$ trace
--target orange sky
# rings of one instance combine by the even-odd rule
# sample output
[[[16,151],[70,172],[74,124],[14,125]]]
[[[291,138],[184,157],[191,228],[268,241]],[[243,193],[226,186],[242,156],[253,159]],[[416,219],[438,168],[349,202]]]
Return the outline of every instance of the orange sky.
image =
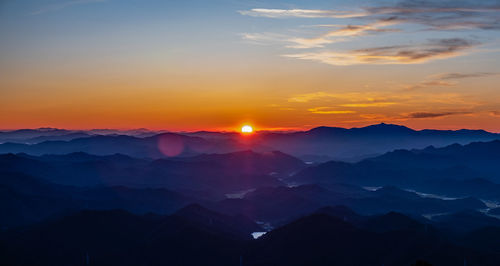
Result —
[[[102,128],[142,128],[175,130],[236,130],[244,123],[250,123],[258,129],[307,129],[318,126],[358,127],[382,122],[401,124],[417,129],[429,128],[446,129],[472,128],[500,132],[500,93],[498,86],[500,79],[496,31],[484,32],[480,27],[457,31],[437,29],[414,31],[415,27],[428,27],[417,17],[392,24],[378,23],[365,14],[363,19],[335,17],[335,9],[357,10],[360,6],[311,1],[292,12],[286,10],[281,2],[272,2],[265,8],[248,3],[225,5],[215,0],[211,14],[180,3],[145,2],[143,9],[133,9],[129,2],[89,1],[60,5],[48,5],[43,1],[28,1],[25,5],[9,3],[0,6],[0,74],[0,129],[48,127],[79,129]],[[313,17],[303,17],[307,9],[316,10]],[[359,27],[342,28],[342,25],[359,25]],[[488,12],[478,19],[488,20]],[[471,41],[471,33],[479,36]]]

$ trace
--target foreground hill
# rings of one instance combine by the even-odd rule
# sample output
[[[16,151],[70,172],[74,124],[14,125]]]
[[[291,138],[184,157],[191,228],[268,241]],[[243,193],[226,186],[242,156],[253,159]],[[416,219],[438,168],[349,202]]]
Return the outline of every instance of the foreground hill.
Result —
[[[197,206],[190,206],[171,216],[146,215],[140,216],[117,210],[105,211],[83,211],[20,230],[0,232],[0,261],[8,265],[219,265],[328,265],[410,265],[421,259],[435,265],[498,265],[500,257],[496,252],[495,241],[482,241],[482,250],[468,247],[467,240],[477,242],[483,240],[486,232],[495,232],[495,227],[489,227],[469,233],[465,236],[457,235],[449,238],[430,225],[423,224],[402,214],[392,213],[376,216],[361,216],[345,208],[335,208],[306,216],[274,230],[255,240],[250,240],[239,233],[245,234],[258,227],[247,222],[215,213]],[[344,214],[348,213],[353,217],[358,217],[357,221],[351,222],[347,219],[340,219],[336,216],[339,210]]]

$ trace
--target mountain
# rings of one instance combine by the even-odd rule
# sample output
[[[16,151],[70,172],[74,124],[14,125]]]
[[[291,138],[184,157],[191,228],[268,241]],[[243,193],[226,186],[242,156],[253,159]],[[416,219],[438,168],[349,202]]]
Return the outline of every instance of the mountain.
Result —
[[[140,216],[119,210],[97,211],[86,210],[17,231],[8,232],[0,235],[0,254],[2,264],[13,265],[134,265],[142,264],[149,265],[171,264],[178,265],[232,265],[237,263],[239,255],[239,242],[220,232],[207,231],[208,226],[200,227],[197,220],[194,224],[188,219],[178,216],[162,216],[150,215]]]
[[[466,234],[460,239],[460,243],[465,246],[472,248],[474,248],[496,253],[498,254],[500,251],[500,227],[491,226],[487,226],[470,232]]]
[[[81,130],[72,130],[53,128],[40,128],[36,129],[24,129],[14,130],[0,131],[0,143],[10,142],[28,144],[34,144],[46,141],[69,141],[73,139],[89,137],[99,135],[125,135],[139,137],[149,137],[166,132],[160,131],[153,131],[146,129],[117,130],[113,129],[103,129]]]
[[[313,214],[313,215],[301,218],[291,223],[267,233],[256,241],[255,247],[245,256],[247,265],[410,265],[419,260],[427,261],[434,265],[461,265],[465,260],[472,265],[494,265],[500,261],[498,254],[460,247],[444,239],[434,230],[425,230],[425,226],[419,226],[418,222],[393,214],[380,218],[390,224],[399,224],[403,220],[410,225],[393,229],[387,227],[388,231],[378,232],[360,228],[334,217],[324,214]]]
[[[423,197],[413,192],[406,191],[393,187],[385,187],[375,191],[364,191],[358,194],[352,190],[353,194],[335,191],[319,185],[303,185],[295,187],[263,187],[247,193],[241,199],[227,199],[212,203],[205,203],[208,208],[213,209],[219,212],[233,215],[238,214],[247,216],[255,220],[269,223],[274,226],[280,226],[323,207],[342,205],[364,215],[376,215],[394,211],[415,216],[455,212],[471,209],[485,209],[486,205],[480,200],[473,198],[469,198],[450,200]],[[358,219],[348,213],[335,210],[322,209],[324,213],[340,212],[336,217],[345,218],[354,221]]]
[[[33,155],[54,154],[64,154],[76,152],[83,152],[95,155],[110,155],[118,153],[139,158],[147,157],[152,158],[159,158],[168,156],[189,155],[194,155],[196,150],[203,151],[209,144],[204,139],[186,136],[170,133],[163,133],[165,134],[156,135],[152,137],[142,138],[124,135],[109,135],[105,136],[101,135],[83,138],[74,139],[69,141],[47,141],[33,145],[14,143],[5,143],[0,145],[0,153],[25,153]]]
[[[474,171],[478,177],[500,181],[500,177],[495,170],[494,166],[500,162],[500,140],[486,142],[475,142],[465,145],[455,144],[440,148],[436,148],[431,146],[421,150],[398,150],[390,152],[378,157],[367,159],[367,161],[382,163],[395,169],[398,169],[402,167],[440,169],[450,168],[458,166],[465,167],[470,171]]]
[[[485,227],[462,236],[454,235],[449,238],[431,225],[421,223],[402,214],[393,212],[375,216],[361,216],[344,207],[331,207],[300,218],[269,232],[256,240],[248,239],[247,233],[259,227],[244,218],[219,214],[197,205],[190,205],[169,216],[149,214],[137,215],[119,210],[96,211],[86,210],[70,213],[63,217],[53,218],[36,225],[0,232],[0,259],[3,264],[13,265],[165,265],[305,265],[410,265],[418,261],[426,261],[434,265],[460,265],[465,261],[471,265],[496,265],[500,262],[497,241],[484,233],[498,234],[498,227]],[[337,218],[337,213],[343,213],[358,219],[354,221]],[[471,243],[480,243],[477,247]]]
[[[470,232],[485,227],[500,227],[500,219],[488,216],[480,212],[471,210],[465,210],[459,212],[435,216],[431,219],[435,225],[445,230],[449,230],[457,232]]]
[[[57,185],[28,175],[17,173],[0,172],[0,212],[0,216],[5,218],[0,220],[0,228],[7,227],[13,227],[36,223],[53,216],[63,215],[69,211],[74,211],[88,208],[98,210],[121,209],[140,214],[151,212],[162,214],[169,214],[191,203],[204,201],[191,196],[186,196],[177,192],[165,189],[114,187],[95,187],[85,188]]]
[[[356,163],[349,163],[332,161],[309,167],[301,171],[286,181],[299,184],[336,183],[343,183],[364,186],[379,186],[392,185],[427,193],[451,197],[465,197],[472,196],[484,199],[500,200],[500,176],[495,167],[500,163],[500,141],[495,140],[488,142],[477,142],[464,145],[455,144],[441,148],[430,147],[420,150],[398,150],[391,152]]]
[[[500,134],[491,133],[481,130],[459,130],[455,131],[447,130],[423,130],[417,131],[403,126],[387,124],[381,124],[358,128],[353,128],[349,129],[332,127],[318,127],[307,131],[291,133],[269,133],[256,136],[254,143],[258,143],[263,146],[268,146],[286,153],[299,157],[302,155],[320,155],[327,156],[335,160],[345,160],[352,161],[353,159],[366,157],[367,155],[382,154],[397,149],[407,149],[424,148],[430,145],[440,147],[456,143],[465,144],[476,141],[488,141],[500,139]]]
[[[495,207],[497,208],[490,209],[488,213],[488,214],[493,215],[500,215],[500,207]]]
[[[263,231],[262,227],[258,225],[253,221],[246,217],[241,215],[231,216],[221,214],[207,209],[197,204],[191,204],[175,212],[173,216],[181,217],[185,219],[209,232],[215,232],[230,236],[236,239],[252,239],[251,233],[256,232]]]
[[[29,138],[44,137],[48,140],[53,139],[58,141],[46,141],[30,145],[18,143],[6,143],[0,144],[0,153],[18,153],[22,152],[34,155],[58,153],[85,152],[98,155],[106,155],[118,153],[136,157],[142,157],[157,158],[179,156],[190,156],[205,153],[227,153],[246,150],[253,150],[257,152],[268,152],[277,150],[297,157],[320,162],[328,159],[348,161],[355,161],[398,149],[421,149],[430,145],[441,147],[455,143],[466,144],[470,142],[500,140],[500,135],[480,130],[414,130],[403,126],[386,124],[379,124],[360,128],[317,127],[307,131],[291,132],[258,132],[249,138],[242,138],[240,134],[232,132],[197,132],[163,133],[152,135],[156,132],[141,130],[122,131],[104,130],[83,131],[77,132],[93,136],[83,138],[73,139],[66,137],[53,137],[76,132],[55,129],[41,133],[37,130],[23,130],[7,132],[0,132],[0,143]]]
[[[226,154],[209,154],[186,158],[148,160],[150,159],[139,159],[119,154],[99,156],[82,153],[73,153],[65,155],[54,155],[34,156],[23,154],[10,154],[0,155],[0,167],[3,171],[24,173],[53,183],[76,186],[93,186],[97,185],[116,186],[150,187],[191,190],[212,190],[223,194],[265,186],[271,186],[283,184],[278,180],[305,167],[304,163],[294,157],[278,152],[264,153],[260,154],[249,151]]]
[[[76,132],[70,130],[51,128],[41,128],[37,129],[23,129],[7,131],[0,131],[0,143],[12,141],[10,142],[19,142],[23,143],[26,140],[31,139],[35,139],[41,137],[53,137],[64,136],[69,134],[76,133]]]
[[[247,174],[271,174],[286,177],[306,167],[306,164],[302,161],[294,157],[278,151],[264,152],[258,153],[248,150],[246,151],[222,154],[204,154],[188,158],[183,158],[178,160],[193,162],[193,161],[200,162],[214,163],[215,164],[223,165],[228,168],[238,168],[243,170]]]

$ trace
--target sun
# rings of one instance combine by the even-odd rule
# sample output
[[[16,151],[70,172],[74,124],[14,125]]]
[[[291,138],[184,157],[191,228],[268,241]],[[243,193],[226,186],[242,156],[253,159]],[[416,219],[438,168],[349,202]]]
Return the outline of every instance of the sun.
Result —
[[[248,125],[244,125],[241,129],[241,132],[243,133],[250,134],[248,133],[253,133],[253,129],[252,126]]]

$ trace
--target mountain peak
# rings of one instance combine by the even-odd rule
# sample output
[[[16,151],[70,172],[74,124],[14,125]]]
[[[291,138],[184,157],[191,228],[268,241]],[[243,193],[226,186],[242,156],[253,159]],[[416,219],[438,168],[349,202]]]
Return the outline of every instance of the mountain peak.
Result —
[[[359,129],[379,129],[390,130],[409,131],[415,131],[405,126],[393,124],[380,123],[378,124],[370,125]]]

